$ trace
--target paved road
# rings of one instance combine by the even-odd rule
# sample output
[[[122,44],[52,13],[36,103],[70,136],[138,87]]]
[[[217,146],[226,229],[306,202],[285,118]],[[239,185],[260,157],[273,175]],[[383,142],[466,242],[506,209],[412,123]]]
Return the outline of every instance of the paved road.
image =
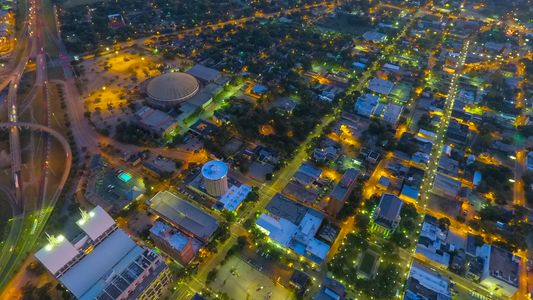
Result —
[[[17,127],[43,131],[52,135],[58,140],[64,149],[67,157],[64,171],[58,187],[46,208],[39,212],[39,224],[35,230],[34,234],[26,237],[22,245],[20,245],[14,242],[12,246],[18,246],[18,252],[23,254],[10,257],[11,262],[7,268],[3,269],[0,278],[0,291],[5,286],[26,255],[31,249],[38,238],[52,211],[67,180],[72,164],[72,152],[70,148],[68,140],[58,132],[46,126],[32,123],[16,122],[18,123],[0,123],[0,128],[12,128]],[[23,218],[21,218],[20,231],[19,229],[19,237],[22,233]]]

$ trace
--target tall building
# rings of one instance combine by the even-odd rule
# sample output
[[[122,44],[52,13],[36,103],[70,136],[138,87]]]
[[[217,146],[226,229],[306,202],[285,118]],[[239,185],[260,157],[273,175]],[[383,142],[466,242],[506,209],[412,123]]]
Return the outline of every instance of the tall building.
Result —
[[[204,179],[206,185],[206,189],[209,195],[216,197],[222,196],[228,189],[227,177],[228,169],[227,165],[223,161],[214,160],[206,163],[202,168],[202,175]]]
[[[336,215],[340,210],[343,207],[344,203],[352,191],[359,173],[360,172],[356,170],[351,168],[347,169],[340,181],[334,189],[330,197],[329,201],[327,205],[327,210],[328,214],[332,215]]]
[[[170,273],[167,265],[162,257],[152,249],[140,247],[121,230],[116,225],[113,220],[101,207],[98,206],[89,213],[82,211],[82,218],[76,222],[83,232],[73,240],[69,241],[62,236],[54,237],[49,237],[50,243],[35,254],[37,258],[57,280],[61,282],[73,295],[76,300],[113,300],[118,299],[129,300],[140,299],[140,300],[161,298],[163,288],[170,280]]]
[[[150,234],[153,239],[156,246],[160,249],[183,265],[187,265],[193,258],[195,254],[191,238],[179,232],[169,225],[165,225],[157,220],[153,225],[150,231]]]
[[[400,198],[393,194],[383,193],[379,205],[375,209],[372,214],[372,223],[371,227],[372,231],[381,233],[386,237],[391,234],[395,231],[399,224],[401,219],[400,214],[403,202]]]

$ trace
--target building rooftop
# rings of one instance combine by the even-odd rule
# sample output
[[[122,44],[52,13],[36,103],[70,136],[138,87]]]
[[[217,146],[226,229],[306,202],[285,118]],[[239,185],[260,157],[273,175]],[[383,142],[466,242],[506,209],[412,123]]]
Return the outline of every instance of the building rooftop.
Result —
[[[148,206],[160,216],[167,220],[176,224],[181,228],[189,231],[199,237],[206,239],[215,231],[218,226],[216,218],[213,217],[199,209],[193,205],[179,198],[173,194],[167,191],[159,192],[147,202]]]
[[[401,209],[403,205],[403,201],[394,194],[383,193],[379,205],[380,211],[379,216],[388,220],[395,220],[400,214]]]
[[[176,170],[176,165],[174,161],[165,158],[161,158],[159,157],[153,160],[149,160],[144,163],[143,166],[159,174],[163,173],[161,172],[166,172],[170,173]]]
[[[293,174],[293,178],[294,178],[306,183],[307,185],[311,185],[316,179],[316,178],[306,174],[307,173],[299,172],[299,171]]]
[[[294,201],[284,196],[279,193],[277,193],[265,207],[265,210],[271,214],[281,218],[287,219],[289,221],[294,224],[299,224],[310,209],[309,207],[305,206]]]
[[[111,227],[115,225],[114,221],[104,209],[97,205],[93,210],[88,213],[82,213],[82,218],[75,223],[93,240],[95,240],[107,231]]]
[[[443,174],[437,173],[434,180],[433,187],[439,188],[456,195],[458,194],[461,187],[461,181],[456,180]]]
[[[391,102],[387,105],[387,106],[383,115],[384,117],[388,117],[394,119],[398,119],[400,116],[403,110],[403,105],[398,104]]]
[[[223,208],[229,211],[234,211],[240,206],[242,202],[250,192],[251,192],[252,188],[244,184],[239,187],[235,186],[231,186],[221,197],[217,203],[223,204]]]
[[[213,96],[213,95],[207,92],[203,91],[198,93],[186,101],[186,103],[193,105],[197,107],[202,107],[211,100],[212,100]]]
[[[199,88],[199,83],[194,77],[185,73],[175,72],[161,75],[156,77],[149,82],[147,88],[147,93],[149,97],[159,101],[182,101],[189,98],[198,92]]]
[[[402,190],[401,194],[406,196],[412,199],[418,199],[419,191],[419,190],[407,185],[404,185]]]
[[[299,271],[295,269],[294,269],[290,279],[290,282],[300,287],[304,287],[307,282],[308,281],[310,276],[307,273]]]
[[[172,226],[164,224],[156,220],[150,230],[151,233],[167,241],[171,245],[178,250],[182,250],[189,242],[190,240],[183,236],[178,233]]]
[[[384,187],[388,187],[391,182],[391,179],[384,176],[381,176],[380,180],[379,178],[378,184],[384,186]]]
[[[269,89],[265,86],[258,84],[254,86],[251,90],[253,92],[260,94],[266,93],[268,90]]]
[[[311,165],[304,163],[302,163],[299,168],[298,171],[314,177],[317,178],[318,178],[322,175],[322,171],[321,170],[311,166]]]
[[[339,183],[336,186],[333,191],[332,190],[331,197],[332,197],[339,200],[344,200],[345,197],[351,185],[355,184],[356,179],[359,173],[360,172],[352,168],[348,168],[345,172]]]
[[[374,92],[382,94],[388,94],[392,89],[394,85],[394,83],[390,81],[378,78],[373,78],[368,84],[368,89],[369,89]]]
[[[515,256],[510,252],[494,246],[490,246],[490,253],[489,268],[490,276],[496,278],[505,282],[513,286],[518,287],[520,275],[519,276],[520,264],[520,258]]]
[[[204,120],[198,120],[196,123],[190,126],[190,130],[192,130],[197,133],[203,136],[211,136],[215,133],[214,132],[212,132],[218,128],[215,124],[213,124]]]
[[[65,238],[61,235],[55,239],[56,243],[51,243],[46,246],[37,252],[35,255],[42,264],[53,274],[54,274],[58,271],[66,264],[78,255],[79,251]]]
[[[436,169],[440,172],[453,177],[458,177],[459,173],[459,162],[453,159],[449,158],[445,156],[441,156],[438,163],[438,168]]]
[[[207,162],[202,168],[202,174],[204,178],[211,180],[216,180],[221,178],[225,176],[227,176],[228,171],[228,167],[224,162],[216,160],[214,160]]]
[[[197,64],[185,72],[188,74],[201,79],[208,81],[212,81],[216,80],[221,76],[220,72],[214,69],[209,68],[202,65]]]
[[[446,276],[440,274],[416,262],[413,262],[412,266],[406,286],[406,294],[409,298],[406,299],[421,299],[412,296],[418,295],[428,300],[452,300],[451,293],[448,292],[449,280]]]
[[[100,293],[107,283],[102,278],[110,269],[118,273],[137,256],[140,255],[143,250],[121,230],[116,230],[105,239],[91,252],[84,257],[63,275],[58,279],[66,288],[80,300],[93,299]]]

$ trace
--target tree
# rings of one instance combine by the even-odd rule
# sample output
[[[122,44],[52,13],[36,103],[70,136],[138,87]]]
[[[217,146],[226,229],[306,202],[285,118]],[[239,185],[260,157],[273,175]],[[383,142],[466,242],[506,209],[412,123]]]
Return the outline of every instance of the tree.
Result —
[[[206,283],[206,284],[210,284],[213,281],[215,281],[218,273],[218,269],[214,269],[212,270],[207,274]]]
[[[451,225],[451,221],[446,217],[445,217],[438,219],[439,224],[439,228],[443,231],[446,231],[447,227]]]
[[[252,227],[255,223],[255,222],[252,218],[248,219],[244,222],[243,227],[248,230],[248,229],[252,228]]]
[[[514,216],[513,214],[515,224],[517,224],[525,219],[529,212],[528,209],[523,206],[518,205],[514,205]]]
[[[230,211],[226,211],[225,215],[226,221],[230,223],[235,222],[237,218],[236,214]]]

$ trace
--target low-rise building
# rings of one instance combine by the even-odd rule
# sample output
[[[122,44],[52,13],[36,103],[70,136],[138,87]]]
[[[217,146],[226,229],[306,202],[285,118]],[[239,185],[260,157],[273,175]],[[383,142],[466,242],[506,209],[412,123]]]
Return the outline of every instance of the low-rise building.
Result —
[[[506,297],[511,297],[518,291],[520,284],[520,268],[521,258],[513,255],[513,253],[491,245],[484,245],[482,252],[483,252],[482,256],[485,263],[482,276],[479,280],[480,284],[496,295],[500,295]]]
[[[214,82],[221,78],[222,77],[220,72],[216,70],[197,64],[185,72],[186,73],[193,76],[194,77],[198,80],[204,83],[209,83]]]
[[[174,118],[163,112],[146,106],[144,106],[135,113],[131,119],[131,123],[141,128],[150,132],[150,134],[155,135],[159,137],[164,137],[172,132],[177,127],[178,123]]]
[[[322,171],[308,164],[304,163],[302,163],[299,168],[298,171],[302,173],[306,174],[316,179],[320,178],[322,174]]]
[[[396,126],[403,110],[403,105],[398,104],[391,102],[390,102],[385,109],[385,111],[382,117],[382,120],[386,123],[394,127]]]
[[[450,255],[446,252],[449,248],[445,241],[446,241],[446,235],[439,227],[438,220],[433,216],[426,214],[418,242],[416,248],[416,253],[417,257],[426,260],[432,260],[430,261],[442,265],[444,268],[448,268],[450,263]]]
[[[179,198],[168,191],[162,191],[164,192],[159,192],[146,202],[148,211],[160,217],[179,229],[203,242],[207,242],[215,230],[218,228],[217,219],[208,214],[190,203]]]
[[[372,213],[371,228],[372,231],[382,234],[386,237],[394,232],[397,228],[400,222],[401,218],[400,214],[403,202],[400,198],[393,194],[383,193],[379,204]]]
[[[390,81],[379,78],[374,78],[368,82],[368,89],[376,93],[388,95],[392,89],[394,85],[394,83]]]
[[[361,115],[368,117],[372,116],[376,109],[378,105],[380,97],[379,96],[375,96],[371,94],[362,94],[357,100],[355,107],[356,112]]]
[[[459,176],[459,170],[460,172],[459,166],[459,162],[453,159],[449,158],[445,156],[441,156],[438,163],[437,171],[443,174],[456,178]]]
[[[252,188],[246,185],[242,185],[238,187],[234,185],[227,190],[213,206],[214,209],[221,211],[226,210],[232,212],[237,211],[246,197],[252,190]]]
[[[159,157],[153,160],[147,160],[143,165],[143,171],[152,176],[158,178],[163,174],[168,174],[170,177],[176,169],[176,163],[173,161],[166,158]]]
[[[386,41],[387,40],[387,36],[388,35],[373,31],[367,31],[363,36],[364,39],[375,43],[382,43]]]
[[[469,132],[468,126],[465,125],[458,122],[454,119],[451,119],[449,123],[446,135],[448,139],[449,142],[460,145],[464,146],[467,142],[468,138],[468,130]]]
[[[272,199],[266,206],[264,211],[256,222],[256,226],[268,236],[270,241],[284,248],[292,249],[296,253],[304,257],[317,264],[321,264],[327,256],[330,246],[320,241],[314,237],[320,227],[325,215],[318,211],[291,200],[278,193]]]
[[[452,295],[449,291],[450,279],[446,276],[442,275],[435,271],[416,262],[413,262],[408,278],[405,284],[405,289],[404,300],[452,300]]]
[[[531,152],[529,152],[526,158],[526,167],[528,171],[533,171],[533,151]]]
[[[437,173],[434,180],[433,185],[431,192],[438,195],[446,198],[455,199],[459,194],[461,187],[461,181],[452,178],[442,174]]]
[[[169,225],[166,225],[156,220],[150,230],[150,234],[153,239],[155,246],[174,259],[183,265],[187,265],[194,257],[196,252],[193,247],[192,238],[181,233]]]
[[[319,288],[319,289],[314,297],[315,300],[345,300],[347,297],[346,287],[341,283],[329,277],[325,277]]]

